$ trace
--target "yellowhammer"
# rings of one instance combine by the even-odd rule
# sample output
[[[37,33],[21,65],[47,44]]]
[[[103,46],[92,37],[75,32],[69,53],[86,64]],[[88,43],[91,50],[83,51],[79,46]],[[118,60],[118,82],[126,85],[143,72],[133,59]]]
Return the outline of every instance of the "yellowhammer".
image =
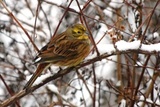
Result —
[[[37,63],[39,64],[35,72],[24,88],[26,89],[30,88],[39,75],[47,68],[52,64],[59,66],[65,66],[70,67],[78,65],[89,53],[90,51],[90,41],[88,36],[86,33],[86,27],[81,24],[76,24],[67,29],[62,33],[58,35],[52,37],[49,43],[42,48],[39,53],[35,59],[35,63]]]

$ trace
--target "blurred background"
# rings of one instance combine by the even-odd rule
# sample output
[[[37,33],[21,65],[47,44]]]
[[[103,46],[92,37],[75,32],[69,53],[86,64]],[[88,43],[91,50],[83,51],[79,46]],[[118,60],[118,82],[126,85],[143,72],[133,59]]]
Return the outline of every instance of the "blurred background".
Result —
[[[3,0],[3,2],[25,29],[37,47],[41,49],[44,45],[48,43],[51,37],[64,31],[67,27],[77,23],[83,23],[86,27],[92,43],[92,48],[89,56],[82,62],[84,66],[78,69],[70,71],[70,73],[50,82],[31,93],[19,99],[17,104],[13,103],[10,107],[140,107],[151,107],[160,106],[159,94],[160,86],[159,84],[160,80],[159,76],[160,66],[160,43],[160,4],[159,0],[36,0]],[[37,65],[33,64],[33,60],[37,54],[37,52],[32,43],[26,34],[14,19],[11,13],[7,12],[3,5],[0,5],[0,83],[0,102],[2,102],[21,90],[34,72]],[[40,76],[35,83],[35,85],[40,83],[45,79],[63,69],[53,65]],[[141,50],[141,46],[147,46],[147,48]],[[124,42],[129,44],[127,45],[121,44]],[[141,44],[137,46],[137,41]]]

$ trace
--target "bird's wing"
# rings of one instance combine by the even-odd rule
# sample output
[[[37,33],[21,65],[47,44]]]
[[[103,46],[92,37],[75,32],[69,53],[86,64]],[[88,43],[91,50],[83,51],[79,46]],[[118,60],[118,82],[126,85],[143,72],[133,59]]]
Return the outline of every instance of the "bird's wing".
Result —
[[[53,62],[53,64],[56,60],[56,62],[71,57],[73,58],[79,54],[79,47],[83,44],[81,40],[74,39],[76,40],[71,39],[67,40],[68,39],[61,39],[60,41],[56,41],[53,43],[52,44],[50,43],[43,47],[41,51],[38,56],[39,58],[40,56],[40,60],[38,62],[42,63],[49,62]]]

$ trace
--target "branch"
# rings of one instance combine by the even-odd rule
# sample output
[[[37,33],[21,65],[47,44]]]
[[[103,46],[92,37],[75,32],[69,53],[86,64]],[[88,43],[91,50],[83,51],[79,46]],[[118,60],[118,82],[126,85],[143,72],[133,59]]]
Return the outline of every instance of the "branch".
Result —
[[[17,93],[11,97],[7,99],[1,103],[0,102],[0,107],[5,107],[13,103],[23,97],[39,88],[49,82],[65,75],[72,71],[72,70],[79,69],[82,67],[86,66],[93,63],[101,60],[106,58],[117,54],[116,50],[112,50],[111,48],[112,52],[110,52],[102,54],[101,55],[89,60],[85,62],[80,64],[79,66],[68,68],[65,69],[60,71],[54,75],[47,78],[41,83],[32,87],[29,90],[25,91],[27,90],[22,90]],[[140,48],[136,49],[127,49],[124,51],[122,51],[123,49],[120,51],[119,49],[119,54],[122,54],[135,53],[133,52],[137,53],[137,52],[141,54],[151,55],[152,54],[156,54],[160,51],[159,50],[155,51],[144,50]],[[153,45],[160,45],[160,44],[153,44],[152,46],[154,47]],[[103,48],[105,48],[104,46]],[[107,47],[107,44],[106,45]],[[128,48],[128,45],[127,46]],[[143,48],[143,45],[142,46]]]

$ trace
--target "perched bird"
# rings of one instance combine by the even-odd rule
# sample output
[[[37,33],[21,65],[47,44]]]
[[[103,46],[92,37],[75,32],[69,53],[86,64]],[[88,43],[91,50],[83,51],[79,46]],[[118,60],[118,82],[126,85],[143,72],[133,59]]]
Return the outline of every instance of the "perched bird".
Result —
[[[88,55],[90,51],[90,41],[88,36],[86,33],[86,29],[84,25],[80,24],[76,24],[68,28],[62,33],[51,38],[50,42],[43,47],[38,54],[35,59],[35,63],[39,64],[35,72],[28,82],[25,86],[24,89],[29,89],[35,81],[40,75],[43,71],[53,64],[53,65],[60,66],[60,67],[65,66],[70,67],[75,66],[82,62],[85,57],[88,56]]]

